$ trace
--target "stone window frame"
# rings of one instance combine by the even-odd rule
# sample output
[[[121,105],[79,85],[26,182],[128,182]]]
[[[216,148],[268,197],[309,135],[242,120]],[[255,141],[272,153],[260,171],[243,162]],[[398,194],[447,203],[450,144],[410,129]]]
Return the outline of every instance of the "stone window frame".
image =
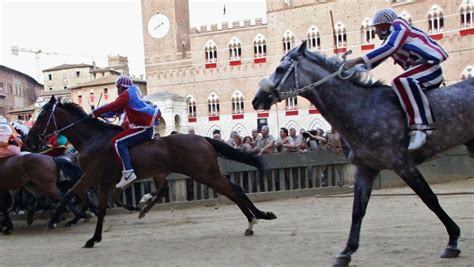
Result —
[[[207,100],[208,104],[208,113],[210,116],[219,115],[220,113],[220,103],[218,95],[216,93],[212,92],[209,96]]]
[[[254,57],[257,58],[265,58],[267,54],[266,39],[264,35],[260,33],[258,33],[253,40],[254,50]]]
[[[318,27],[314,25],[311,25],[307,32],[307,39],[308,49],[312,51],[322,50],[321,49],[321,44],[320,31]]]
[[[474,27],[473,16],[474,3],[471,1],[467,0],[463,1],[459,9],[460,15],[460,28],[472,28]]]
[[[211,39],[209,39],[206,43],[204,48],[205,56],[206,63],[216,63],[217,61],[217,44]]]
[[[286,30],[283,35],[282,40],[283,46],[283,50],[284,54],[288,53],[295,45],[295,38],[293,32],[290,30]]]
[[[370,26],[372,25],[372,21],[371,18],[367,17],[362,21],[361,26],[361,42],[363,45],[368,44],[374,44],[376,35],[375,32],[375,28],[374,26]]]
[[[243,94],[239,91],[238,90],[233,93],[231,98],[232,108],[232,114],[243,114],[244,112],[244,99]]]
[[[336,41],[336,47],[339,48],[347,47],[347,28],[343,22],[339,21],[335,23]]]
[[[427,19],[428,17],[428,32],[429,34],[440,33],[444,31],[444,14],[443,10],[439,5],[435,4],[433,5],[432,5],[428,12]]]
[[[195,98],[191,95],[189,95],[185,98],[187,98],[187,103],[188,117],[196,117],[197,113],[196,115],[197,108],[196,107],[196,102]]]
[[[238,37],[234,36],[233,36],[229,42],[229,60],[232,61],[237,60],[241,60],[242,56],[242,43]]]

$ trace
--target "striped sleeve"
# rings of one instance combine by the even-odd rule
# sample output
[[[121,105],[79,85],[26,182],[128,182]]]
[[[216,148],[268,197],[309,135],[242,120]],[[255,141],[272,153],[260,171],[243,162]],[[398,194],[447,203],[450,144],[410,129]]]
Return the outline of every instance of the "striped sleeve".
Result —
[[[120,113],[128,104],[129,98],[128,91],[124,91],[116,100],[106,105],[100,107],[94,110],[93,112],[95,116],[99,116],[105,113],[109,112]]]
[[[389,57],[400,49],[404,44],[406,40],[409,35],[410,31],[409,27],[401,20],[395,20],[392,25],[392,31],[387,40],[382,46],[365,55],[362,56],[363,61],[369,68],[373,68]]]

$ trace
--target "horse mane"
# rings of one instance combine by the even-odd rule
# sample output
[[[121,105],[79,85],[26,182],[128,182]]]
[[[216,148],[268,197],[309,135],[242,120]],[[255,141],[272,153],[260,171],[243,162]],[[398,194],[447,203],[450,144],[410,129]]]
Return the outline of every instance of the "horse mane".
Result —
[[[73,102],[64,102],[58,101],[56,106],[60,107],[71,114],[81,119],[85,119],[89,118],[89,115],[85,112],[81,106]],[[123,128],[117,125],[112,124],[101,121],[101,120],[90,118],[90,120],[95,122],[100,126],[109,129],[122,131],[124,129]]]
[[[329,57],[322,53],[317,51],[313,52],[306,49],[304,53],[304,56],[309,59],[316,62],[316,63],[321,64],[327,69],[331,72],[335,72],[338,71],[343,62],[337,56]],[[362,71],[356,69],[354,75],[349,79],[353,84],[368,88],[376,87],[380,86],[385,85],[384,81],[380,80],[374,80],[369,76],[368,78],[366,72]]]

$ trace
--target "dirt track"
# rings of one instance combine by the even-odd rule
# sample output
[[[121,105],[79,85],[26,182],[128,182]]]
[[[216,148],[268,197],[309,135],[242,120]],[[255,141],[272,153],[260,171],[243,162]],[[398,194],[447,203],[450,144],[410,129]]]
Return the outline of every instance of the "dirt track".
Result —
[[[96,223],[83,223],[71,228],[59,228],[51,232],[46,231],[46,221],[37,221],[30,227],[15,221],[17,227],[11,236],[0,236],[0,266],[67,266],[91,265],[182,266],[330,266],[335,255],[343,248],[348,234],[351,215],[352,197],[306,198],[257,203],[259,209],[275,212],[279,219],[272,221],[261,221],[255,227],[255,236],[243,236],[247,223],[237,206],[232,205],[181,210],[152,212],[139,221],[136,214],[106,216],[104,239],[92,249],[80,248],[92,235]],[[433,186],[435,192],[443,193],[472,192],[468,194],[440,195],[439,199],[443,207],[462,229],[460,244],[462,252],[458,259],[441,259],[439,256],[447,242],[447,235],[444,227],[416,196],[375,196],[381,194],[411,193],[407,188],[374,191],[362,229],[360,249],[353,257],[352,266],[474,266],[474,193],[474,178],[465,181]]]

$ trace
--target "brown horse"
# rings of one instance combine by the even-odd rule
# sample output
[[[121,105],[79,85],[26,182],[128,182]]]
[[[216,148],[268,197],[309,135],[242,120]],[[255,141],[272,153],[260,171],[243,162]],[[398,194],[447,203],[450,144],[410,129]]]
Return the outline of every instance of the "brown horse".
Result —
[[[49,196],[53,201],[57,201],[61,200],[61,193],[57,184],[60,170],[65,171],[68,169],[77,168],[76,166],[64,159],[37,154],[28,154],[24,155],[10,157],[0,159],[0,192],[19,189],[26,186],[38,196]],[[2,232],[7,235],[13,228],[7,212],[8,207],[1,206],[4,217]],[[75,208],[72,202],[67,203],[77,217],[83,217],[83,214]],[[29,211],[27,216],[28,224],[32,223],[33,211]]]
[[[28,136],[27,142],[34,147],[40,145],[45,136],[54,132],[64,134],[79,152],[79,161],[84,173],[83,177],[78,182],[63,198],[56,212],[50,222],[50,228],[54,226],[66,204],[70,198],[83,192],[90,187],[99,185],[99,208],[97,224],[93,237],[86,242],[84,247],[89,248],[93,247],[95,243],[101,241],[103,222],[106,213],[107,201],[111,187],[117,183],[121,176],[121,168],[112,151],[111,138],[124,129],[117,126],[108,124],[96,119],[92,119],[83,111],[81,107],[73,103],[61,103],[53,97],[44,106]],[[260,157],[240,152],[221,142],[200,136],[176,134],[169,136],[146,141],[131,148],[132,163],[139,179],[161,175],[167,175],[172,172],[184,174],[210,187],[217,192],[224,195],[237,204],[248,220],[249,226],[244,233],[248,235],[253,234],[252,228],[257,219],[275,219],[276,217],[273,213],[260,211],[247,197],[241,187],[234,184],[221,174],[217,160],[217,152],[230,159],[254,166],[258,169],[262,176],[265,172],[265,163]]]

